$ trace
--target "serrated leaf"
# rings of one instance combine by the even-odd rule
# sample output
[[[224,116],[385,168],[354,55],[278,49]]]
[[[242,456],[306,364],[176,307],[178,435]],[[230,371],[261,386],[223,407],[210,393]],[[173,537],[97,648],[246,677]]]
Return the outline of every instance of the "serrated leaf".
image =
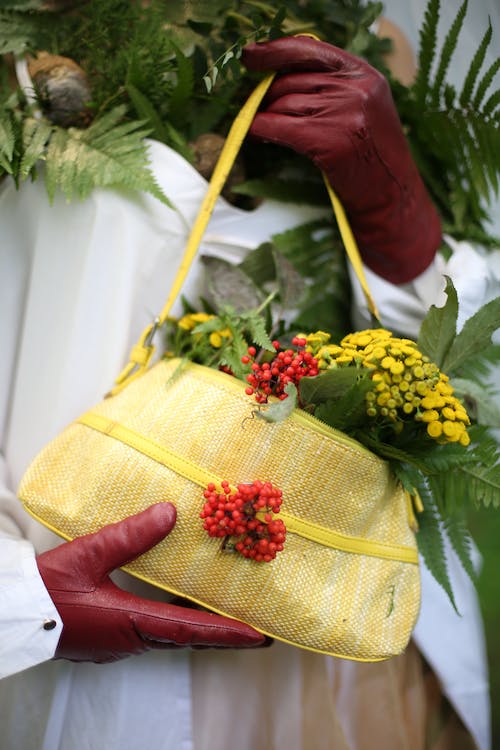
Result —
[[[129,82],[126,85],[126,89],[139,118],[148,124],[151,129],[151,135],[158,140],[165,142],[167,137],[165,128],[162,120],[151,102],[136,86]]]
[[[454,339],[456,334],[456,324],[458,312],[458,300],[456,291],[450,278],[446,276],[446,288],[447,300],[444,306],[440,308],[432,305],[421,325],[418,340],[418,348],[441,368]]]
[[[302,378],[299,387],[301,403],[307,405],[311,404],[318,405],[334,399],[339,399],[351,390],[352,388],[366,380],[369,386],[371,381],[367,378],[367,372],[354,367],[339,367],[326,370],[318,375],[313,377]]]
[[[488,28],[481,41],[480,45],[476,51],[469,67],[459,99],[462,107],[467,107],[469,104],[472,97],[472,92],[484,60],[484,58],[492,37],[492,31],[491,22],[489,22]]]
[[[323,422],[337,429],[351,434],[353,430],[358,425],[366,420],[366,408],[365,395],[371,388],[370,382],[364,381],[351,388],[343,395],[339,398],[334,400],[329,400],[319,405],[314,412],[314,416]]]
[[[487,507],[491,506],[495,508],[500,507],[500,463],[492,466],[482,466],[475,464],[466,464],[456,470],[462,474],[462,490],[467,497],[477,507],[483,506]]]
[[[54,127],[46,154],[45,180],[50,200],[52,200],[58,187],[69,201],[75,196],[82,199],[86,198],[95,187],[110,187],[149,192],[168,206],[172,205],[159,186],[149,168],[147,158],[147,147],[144,141],[145,132],[139,122],[126,122],[117,124],[124,111],[124,107],[118,107],[97,120],[85,131],[74,128],[65,129]]]
[[[448,571],[448,567],[443,537],[443,532],[438,514],[433,500],[426,488],[421,485],[418,488],[425,509],[419,516],[419,530],[416,536],[419,551],[428,569],[447,594],[454,609],[458,612]]]
[[[255,285],[253,281],[241,268],[222,259],[209,256],[202,256],[201,259],[207,273],[208,287],[212,304],[218,309],[228,304],[237,312],[241,312],[258,307],[265,299],[263,292]]]
[[[461,365],[466,363],[468,359],[472,358],[491,345],[491,336],[500,326],[500,296],[484,305],[470,318],[466,322],[449,349],[442,364],[442,368],[446,373],[451,374],[458,371]]]
[[[0,121],[0,167],[10,174],[13,174],[12,158],[13,158],[15,143],[15,135],[11,120],[7,115],[2,113]]]
[[[448,516],[443,522],[446,533],[464,569],[467,573],[474,584],[477,582],[477,574],[472,557],[472,542],[470,534],[463,519],[452,516]]]
[[[455,51],[460,33],[466,13],[468,2],[465,0],[459,10],[446,36],[442,49],[437,70],[432,87],[431,100],[431,106],[438,107],[440,100],[440,96],[453,52]]]
[[[484,387],[473,381],[461,378],[454,378],[451,382],[457,396],[464,400],[467,411],[472,419],[480,424],[492,427],[500,428],[500,409],[497,403],[497,399],[488,393]]]
[[[427,5],[424,16],[424,20],[419,33],[419,47],[418,70],[417,76],[413,88],[417,101],[421,105],[425,100],[429,88],[429,84],[432,66],[435,58],[437,38],[437,29],[440,11],[440,0],[430,0]]]
[[[478,84],[472,105],[474,111],[479,111],[482,103],[487,91],[494,79],[497,73],[500,69],[500,56],[491,64],[482,77]]]
[[[243,379],[246,370],[241,361],[242,356],[247,353],[248,343],[236,327],[230,326],[232,334],[232,339],[225,346],[220,361],[220,365],[225,365],[230,368],[235,377]]]
[[[274,352],[275,350],[266,329],[265,322],[261,315],[257,313],[253,314],[248,314],[244,316],[245,325],[249,332],[252,342],[259,347]]]
[[[284,391],[287,395],[287,398],[282,400],[271,403],[267,406],[259,410],[255,410],[255,416],[272,423],[280,422],[290,416],[297,404],[297,389],[293,383],[288,383],[285,387]]]
[[[432,445],[425,457],[422,457],[425,464],[427,474],[451,472],[455,467],[459,467],[466,463],[473,463],[477,460],[471,451],[462,446],[458,443],[450,443],[441,446],[437,445]]]
[[[43,120],[37,120],[33,118],[26,118],[23,123],[23,153],[20,165],[19,175],[21,179],[25,179],[31,172],[33,167],[37,161],[45,156],[46,146],[50,138],[53,128],[51,124]]]

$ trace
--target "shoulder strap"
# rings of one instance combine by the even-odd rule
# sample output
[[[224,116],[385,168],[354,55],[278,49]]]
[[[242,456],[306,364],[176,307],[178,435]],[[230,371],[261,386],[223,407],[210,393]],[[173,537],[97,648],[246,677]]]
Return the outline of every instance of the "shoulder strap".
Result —
[[[111,394],[118,392],[124,385],[147,369],[154,352],[152,341],[156,329],[165,322],[180,291],[196,254],[216,203],[259,106],[275,75],[273,73],[266,76],[254,89],[236,117],[229,132],[208,186],[207,191],[188,239],[185,251],[165,304],[158,316],[143,332],[139,340],[130,353],[130,360],[118,377]],[[345,248],[347,254],[365,295],[370,312],[378,320],[378,313],[367,284],[359,251],[342,206],[326,177],[324,178]]]

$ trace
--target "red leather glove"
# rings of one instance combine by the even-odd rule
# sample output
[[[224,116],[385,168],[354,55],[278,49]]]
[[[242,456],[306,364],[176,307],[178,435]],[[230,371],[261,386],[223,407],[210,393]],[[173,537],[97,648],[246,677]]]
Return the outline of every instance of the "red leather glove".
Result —
[[[175,507],[169,503],[159,503],[136,515],[105,527],[96,533],[81,537],[38,556],[37,563],[42,578],[63,622],[63,629],[54,658],[63,658],[75,661],[110,662],[149,650],[186,646],[247,647],[263,645],[266,639],[250,627],[235,620],[202,611],[140,598],[117,587],[109,578],[109,573],[117,567],[128,563],[161,541],[173,528],[176,518]]]
[[[250,44],[243,51],[243,63],[252,71],[277,71],[280,75],[274,80],[264,101],[264,109],[256,115],[250,130],[252,137],[290,147],[309,157],[326,175],[344,206],[365,263],[380,276],[396,284],[407,282],[419,275],[430,264],[441,241],[440,221],[412,158],[386,79],[366,62],[332,45],[303,36],[283,38],[266,43]]]

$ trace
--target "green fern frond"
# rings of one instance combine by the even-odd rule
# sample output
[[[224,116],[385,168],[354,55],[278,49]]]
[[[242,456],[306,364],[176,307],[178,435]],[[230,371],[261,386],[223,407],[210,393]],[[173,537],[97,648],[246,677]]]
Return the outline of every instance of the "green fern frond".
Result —
[[[440,0],[430,0],[425,10],[424,19],[420,32],[419,41],[418,71],[414,87],[414,92],[417,100],[421,105],[426,100],[429,90],[429,84],[433,62],[435,58],[437,41],[437,29],[440,11]]]
[[[95,187],[116,187],[149,192],[167,205],[171,205],[168,199],[160,189],[148,167],[147,158],[147,147],[144,141],[145,132],[141,123],[135,122],[118,123],[124,113],[124,107],[120,106],[98,119],[87,130],[54,128],[46,153],[45,180],[50,200],[52,200],[58,187],[70,201],[74,196],[85,199]]]
[[[162,119],[152,103],[135,85],[129,82],[125,87],[139,119],[146,123],[150,130],[152,138],[165,142],[167,137],[164,123]]]
[[[26,118],[23,123],[23,153],[20,164],[19,173],[20,179],[23,180],[27,178],[38,160],[45,158],[46,147],[51,135],[53,128],[51,124],[42,119]]]
[[[425,457],[425,469],[428,474],[442,474],[452,472],[458,466],[462,466],[465,462],[477,460],[464,450],[462,446],[454,443],[449,444],[440,446],[435,446],[429,451]]]
[[[494,192],[498,193],[499,181],[498,156],[500,145],[500,130],[492,128],[485,124],[483,118],[475,113],[471,113],[469,117],[469,126],[471,130],[474,143],[476,147],[476,153],[479,152],[482,158],[483,168],[485,171],[485,175]],[[500,57],[498,61],[500,64]]]
[[[500,463],[492,466],[465,465],[458,470],[462,476],[461,486],[467,500],[477,508],[481,506],[497,508],[500,507]]]
[[[474,584],[477,582],[477,573],[475,569],[472,554],[472,540],[466,524],[463,518],[452,516],[448,516],[443,522],[446,533],[464,569]]]
[[[8,113],[2,112],[0,115],[0,175],[2,171],[13,174],[13,159],[16,139],[12,120]]]
[[[460,488],[461,476],[452,472],[446,472],[427,479],[434,500],[441,527],[448,538],[458,557],[464,569],[475,584],[477,577],[472,558],[472,547],[470,534],[467,527],[465,518],[466,514]]]
[[[491,22],[489,22],[488,28],[484,35],[478,48],[472,60],[466,76],[459,100],[462,107],[466,107],[470,104],[474,87],[481,68],[484,61],[487,49],[491,41],[492,35],[492,31]]]
[[[483,116],[488,117],[493,117],[497,108],[500,104],[500,89],[492,94],[488,99],[485,104],[482,110]]]
[[[492,83],[497,73],[500,69],[500,56],[492,63],[479,82],[474,97],[472,104],[472,109],[478,112],[488,89]]]
[[[433,498],[430,492],[421,484],[417,488],[422,499],[425,510],[418,516],[419,530],[416,537],[419,551],[423,558],[428,569],[447,594],[454,608],[458,612],[449,575],[441,521]]]
[[[259,314],[255,313],[244,316],[243,321],[250,334],[252,341],[256,346],[270,351],[274,351],[271,340],[267,332],[264,318]]]
[[[454,112],[453,117],[461,136],[461,141],[463,152],[463,166],[468,183],[473,187],[474,192],[485,198],[489,197],[489,184],[486,175],[484,164],[478,157],[478,150],[479,144],[472,134],[468,115],[464,116],[462,112]],[[478,207],[480,205],[478,200]]]
[[[227,321],[232,334],[232,338],[227,346],[224,347],[224,351],[221,360],[221,364],[225,365],[230,368],[234,375],[239,378],[243,378],[244,372],[244,368],[240,359],[247,353],[248,344],[246,340],[243,336],[239,327],[230,321]]]
[[[456,49],[459,35],[462,28],[468,5],[468,0],[464,0],[446,36],[442,49],[438,66],[432,87],[431,94],[431,106],[437,107],[440,102],[443,86],[453,53]]]

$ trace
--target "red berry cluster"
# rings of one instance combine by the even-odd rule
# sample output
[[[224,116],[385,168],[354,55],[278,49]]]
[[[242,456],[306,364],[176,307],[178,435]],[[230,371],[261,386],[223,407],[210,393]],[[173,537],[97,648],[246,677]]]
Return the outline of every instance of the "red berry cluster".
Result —
[[[277,552],[283,550],[287,530],[282,520],[273,518],[273,514],[279,512],[282,500],[282,492],[270,483],[257,480],[250,484],[239,484],[236,491],[232,495],[228,481],[221,482],[222,492],[218,491],[214,483],[209,483],[204,493],[205,503],[199,517],[205,519],[203,526],[211,537],[223,538],[223,546],[226,546],[227,538],[232,536],[237,539],[233,547],[245,557],[260,562],[269,562],[276,557]],[[264,520],[260,520],[256,515],[259,511],[264,513]]]
[[[246,378],[249,385],[244,391],[249,395],[255,394],[255,398],[258,403],[267,403],[269,395],[273,395],[282,400],[286,398],[285,387],[290,382],[297,385],[302,378],[306,376],[312,377],[318,375],[318,363],[311,353],[304,351],[307,339],[299,337],[294,337],[291,344],[298,348],[282,350],[279,341],[274,341],[273,345],[277,352],[276,357],[270,362],[265,361],[261,363],[255,361],[256,349],[252,346],[247,349],[248,354],[241,358],[242,364],[251,364],[251,371]]]

